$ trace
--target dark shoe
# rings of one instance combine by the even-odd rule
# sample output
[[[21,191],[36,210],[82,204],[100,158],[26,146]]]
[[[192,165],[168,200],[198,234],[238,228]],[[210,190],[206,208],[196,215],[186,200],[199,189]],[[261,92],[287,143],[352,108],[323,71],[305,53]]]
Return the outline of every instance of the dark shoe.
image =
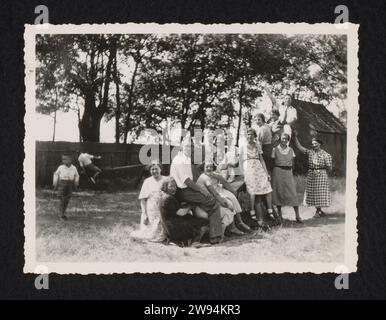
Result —
[[[210,245],[211,244],[197,242],[193,242],[191,245],[191,247],[198,249],[200,248],[209,247]]]
[[[66,221],[69,219],[65,216],[61,216],[60,219],[62,221]]]
[[[266,232],[271,230],[271,227],[267,224],[263,222],[259,221],[258,223],[258,227],[263,231]]]
[[[250,210],[250,216],[253,220],[257,220],[257,218],[255,210]]]
[[[274,215],[274,219],[273,222],[274,220],[274,225],[281,225],[282,223],[282,219],[279,215],[275,214],[277,215]]]
[[[215,237],[211,239],[210,238],[210,242],[212,245],[221,243],[223,239],[221,238],[223,237]]]
[[[299,217],[300,218],[296,218],[296,222],[300,224],[303,224],[303,222],[301,218]]]
[[[244,233],[244,232],[240,230],[236,227],[235,226],[229,230],[230,233],[236,235],[240,236],[245,234]]]
[[[252,230],[248,225],[243,222],[242,222],[238,224],[238,227],[243,231],[248,233],[252,232]]]
[[[325,217],[326,215],[326,213],[324,211],[320,210],[319,209],[319,213],[320,217]]]
[[[314,218],[320,218],[321,216],[319,211],[316,211],[313,217]]]

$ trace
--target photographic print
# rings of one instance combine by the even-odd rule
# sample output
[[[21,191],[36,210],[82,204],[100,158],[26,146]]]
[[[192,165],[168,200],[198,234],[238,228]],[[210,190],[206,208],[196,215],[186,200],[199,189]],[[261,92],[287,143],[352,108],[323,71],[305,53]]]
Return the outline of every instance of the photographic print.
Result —
[[[34,272],[43,266],[48,272],[89,274],[118,273],[249,273],[356,272],[357,254],[356,200],[358,112],[358,25],[288,23],[159,25],[150,24],[67,25],[25,26],[25,79],[26,91],[24,187],[25,223],[25,272]]]

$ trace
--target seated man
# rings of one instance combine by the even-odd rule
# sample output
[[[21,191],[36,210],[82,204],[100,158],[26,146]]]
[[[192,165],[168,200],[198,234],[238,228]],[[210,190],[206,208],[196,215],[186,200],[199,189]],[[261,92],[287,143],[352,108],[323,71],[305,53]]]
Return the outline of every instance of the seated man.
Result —
[[[209,231],[210,241],[213,245],[221,242],[223,238],[222,225],[221,219],[220,206],[211,194],[205,189],[196,184],[193,180],[193,174],[191,158],[191,150],[192,146],[191,139],[187,137],[182,144],[182,149],[174,158],[171,165],[170,174],[174,179],[177,185],[176,198],[181,202],[186,202],[199,207],[203,210],[208,213],[209,223]]]
[[[78,150],[79,157],[78,158],[79,163],[81,168],[87,175],[91,174],[90,180],[95,184],[96,182],[96,178],[102,171],[99,167],[95,166],[92,161],[94,159],[101,159],[101,157],[99,156],[94,156],[90,154],[86,153],[83,153]]]

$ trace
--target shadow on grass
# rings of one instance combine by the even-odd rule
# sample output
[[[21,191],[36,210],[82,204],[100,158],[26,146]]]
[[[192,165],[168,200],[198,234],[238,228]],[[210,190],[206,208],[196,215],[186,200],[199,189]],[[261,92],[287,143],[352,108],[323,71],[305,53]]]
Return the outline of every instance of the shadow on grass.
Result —
[[[315,227],[319,227],[325,225],[329,225],[344,224],[345,222],[345,215],[340,213],[332,213],[330,214],[326,214],[326,216],[318,218],[303,219],[303,224],[297,223],[296,221],[292,220],[284,219],[283,222],[282,227],[298,228]]]
[[[259,240],[263,238],[263,234],[259,231],[253,231],[253,232],[240,236],[233,236],[225,237],[224,241],[220,244],[214,246],[217,246],[238,247],[241,245],[243,245],[256,242],[256,240]]]

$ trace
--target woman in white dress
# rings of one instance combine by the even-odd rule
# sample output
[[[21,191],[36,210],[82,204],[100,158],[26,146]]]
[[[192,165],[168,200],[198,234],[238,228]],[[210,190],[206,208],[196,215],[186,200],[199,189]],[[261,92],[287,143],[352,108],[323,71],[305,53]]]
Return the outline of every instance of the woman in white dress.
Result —
[[[250,214],[253,219],[257,220],[258,225],[263,228],[267,226],[264,221],[264,216],[262,204],[263,200],[266,200],[268,215],[276,219],[276,213],[273,209],[272,204],[272,191],[269,174],[263,157],[263,151],[257,139],[257,134],[255,130],[250,127],[247,132],[247,144],[240,147],[240,161],[243,168],[244,178],[247,191],[250,195],[251,209]]]
[[[227,227],[229,232],[237,235],[242,235],[243,233],[240,229],[247,232],[252,230],[242,221],[241,216],[242,209],[236,197],[235,192],[232,187],[221,175],[214,172],[214,164],[209,161],[204,164],[204,171],[197,180],[197,184],[207,189],[221,206],[221,212],[222,222],[224,229]],[[237,225],[236,227],[235,221],[236,219]]]
[[[162,185],[166,179],[166,177],[161,175],[161,166],[157,163],[153,162],[150,167],[150,172],[151,176],[144,181],[138,198],[141,203],[141,217],[139,230],[134,231],[131,233],[131,237],[138,238],[155,242],[163,242],[166,238],[165,232],[161,222],[160,203],[162,197],[162,193],[161,189]]]

